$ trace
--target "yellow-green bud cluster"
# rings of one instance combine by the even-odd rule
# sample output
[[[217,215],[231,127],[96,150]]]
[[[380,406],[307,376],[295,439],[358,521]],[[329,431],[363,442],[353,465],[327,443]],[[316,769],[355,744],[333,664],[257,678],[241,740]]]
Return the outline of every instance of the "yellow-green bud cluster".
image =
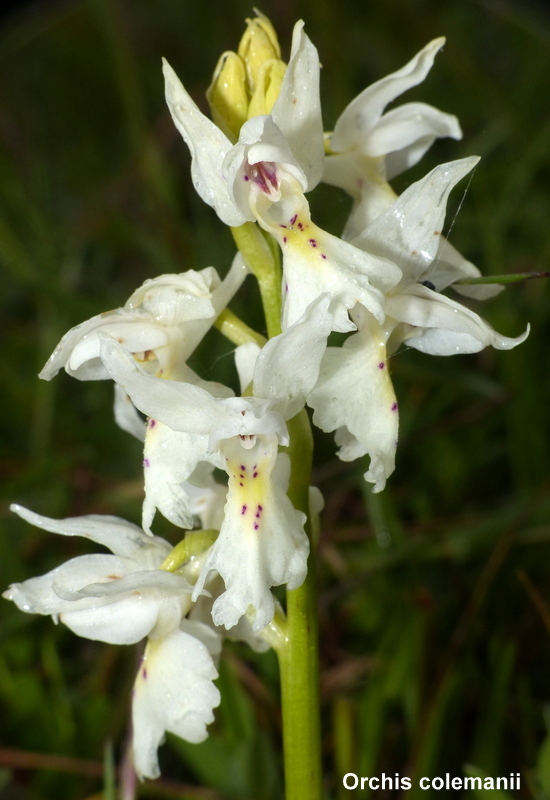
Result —
[[[269,114],[278,96],[287,65],[280,58],[280,49],[276,33],[269,19],[261,13],[258,16],[247,20],[247,28],[240,42],[237,53],[230,51],[223,53],[214,72],[213,80],[207,92],[213,120],[233,142],[238,139],[240,129],[246,120],[259,115]]]

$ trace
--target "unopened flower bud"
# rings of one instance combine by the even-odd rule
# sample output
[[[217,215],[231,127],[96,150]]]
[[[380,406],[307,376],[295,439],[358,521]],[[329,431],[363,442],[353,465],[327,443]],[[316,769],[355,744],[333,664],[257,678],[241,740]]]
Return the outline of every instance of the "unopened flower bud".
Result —
[[[214,123],[234,142],[238,139],[240,128],[246,120],[249,101],[244,63],[236,53],[230,51],[223,53],[217,65],[212,82],[206,93]]]
[[[247,28],[239,44],[238,53],[245,65],[250,93],[254,93],[259,80],[260,70],[265,61],[279,60],[281,55],[276,33],[271,23],[267,17],[258,13],[258,16],[252,19],[247,19]]]
[[[255,116],[266,115],[271,113],[274,104],[279,94],[281,86],[286,70],[286,65],[283,61],[273,59],[263,63],[259,71],[257,84],[249,105],[247,115],[249,119]]]

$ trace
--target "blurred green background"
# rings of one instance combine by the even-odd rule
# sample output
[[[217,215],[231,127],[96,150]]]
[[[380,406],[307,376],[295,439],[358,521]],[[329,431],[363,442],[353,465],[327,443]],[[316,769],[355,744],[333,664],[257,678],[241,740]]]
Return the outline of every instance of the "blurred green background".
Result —
[[[550,800],[550,677],[549,286],[542,279],[511,287],[478,310],[502,333],[514,337],[531,321],[531,337],[514,351],[435,359],[403,348],[391,361],[401,414],[397,468],[384,495],[371,496],[361,477],[366,465],[336,462],[331,436],[318,436],[315,480],[327,499],[319,555],[324,756],[327,799],[366,798],[370,792],[343,790],[342,774],[461,775],[465,769],[497,777],[521,771],[523,788],[509,796]],[[221,51],[235,48],[253,8],[239,0],[213,4],[191,0],[91,0],[37,4],[3,19],[0,31],[0,242],[3,385],[1,485],[0,586],[38,574],[92,547],[34,530],[8,512],[14,500],[51,517],[110,512],[139,522],[142,493],[140,445],[113,425],[112,388],[106,382],[80,383],[63,374],[49,384],[35,377],[63,333],[78,322],[121,304],[146,277],[214,265],[223,275],[235,251],[228,231],[196,196],[189,179],[189,156],[165,109],[159,59],[165,55],[205,112],[204,92]],[[438,163],[474,153],[483,156],[453,226],[452,242],[488,275],[550,268],[550,18],[545,7],[518,2],[301,0],[267,1],[260,6],[276,25],[287,58],[294,21],[301,17],[321,56],[324,121],[329,130],[346,104],[366,85],[403,65],[434,36],[447,35],[447,43],[426,82],[406,95],[458,115],[464,130],[463,142],[439,141],[417,166],[394,182],[399,191]],[[2,600],[0,619],[0,796],[3,800],[74,799],[115,796],[107,765],[122,755],[137,652],[79,639],[50,620],[27,616]],[[208,741],[197,747],[171,739],[161,751],[162,780],[141,787],[142,797],[271,800],[282,797],[277,671],[274,655],[253,656],[242,646],[227,646],[221,668],[222,703]],[[235,381],[229,347],[215,331],[194,361],[204,377]],[[348,199],[331,187],[320,187],[312,198],[315,221],[338,234],[349,208]],[[250,279],[234,309],[261,328],[256,292]],[[452,194],[447,229],[464,197],[465,182]],[[155,530],[177,542],[177,535],[158,519]],[[431,796],[414,788],[403,797]],[[379,791],[374,798],[401,796]]]

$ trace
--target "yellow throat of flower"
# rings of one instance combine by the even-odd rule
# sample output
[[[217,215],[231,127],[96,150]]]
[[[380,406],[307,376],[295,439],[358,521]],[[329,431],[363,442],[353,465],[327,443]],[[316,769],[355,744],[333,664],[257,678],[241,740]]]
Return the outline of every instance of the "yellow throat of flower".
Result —
[[[280,59],[280,49],[276,33],[269,19],[259,12],[257,17],[247,20],[247,27],[240,42],[237,53],[230,51],[223,53],[216,67],[212,82],[206,94],[211,110],[213,120],[232,141],[237,141],[240,129],[246,120],[259,115],[269,114],[279,94],[287,65]]]

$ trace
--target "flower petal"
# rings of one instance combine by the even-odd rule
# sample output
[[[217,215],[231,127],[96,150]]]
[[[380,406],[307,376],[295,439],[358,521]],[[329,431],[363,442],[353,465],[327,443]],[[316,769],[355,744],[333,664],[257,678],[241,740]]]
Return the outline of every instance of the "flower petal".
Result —
[[[496,296],[505,288],[500,284],[457,285],[455,281],[462,279],[481,277],[481,272],[475,265],[465,259],[445,238],[441,237],[433,268],[430,272],[430,281],[434,284],[437,291],[441,291],[449,286],[459,294],[478,300],[485,300]]]
[[[144,466],[145,496],[142,521],[143,529],[149,533],[157,508],[165,518],[178,527],[189,529],[193,528],[193,519],[190,504],[190,498],[184,485],[200,461],[205,459],[208,442],[208,438],[205,434],[183,433],[175,431],[157,420],[149,419],[144,450]]]
[[[168,340],[167,332],[143,313],[134,313],[132,319],[123,308],[112,311],[97,315],[73,328],[64,335],[38,376],[43,379],[51,380],[62,367],[71,375],[81,380],[95,380],[108,378],[108,374],[99,358],[99,331],[107,332],[125,346],[129,350],[136,352],[153,349],[166,344]]]
[[[139,415],[130,398],[119,385],[115,383],[114,388],[114,413],[115,421],[119,427],[132,435],[140,441],[143,441],[145,436],[145,420]]]
[[[319,89],[320,66],[318,52],[303,30],[304,22],[300,21],[294,26],[291,55],[279,95],[272,109],[272,116],[274,121],[285,135],[293,154],[307,177],[307,189],[311,190],[318,184],[323,172],[324,150],[323,129]]]
[[[203,200],[214,209],[224,223],[231,226],[240,226],[247,220],[236,207],[229,194],[226,182],[222,174],[222,163],[232,144],[216,125],[204,116],[186,91],[169,64],[163,59],[163,69],[166,85],[166,100],[175,124],[188,146],[192,157],[191,172],[195,188]]]
[[[386,334],[368,312],[358,307],[352,311],[352,317],[357,323],[359,331],[347,339],[342,348],[327,348],[321,367],[319,381],[309,396],[308,403],[314,410],[313,423],[326,432],[337,430],[337,443],[341,448],[337,455],[344,461],[353,460],[368,453],[371,459],[369,470],[364,476],[366,480],[375,484],[373,491],[378,492],[384,488],[386,479],[394,470],[398,428],[397,402],[389,375],[386,357]]]
[[[235,351],[235,363],[238,375],[241,389],[241,394],[244,394],[248,386],[252,383],[256,362],[261,349],[257,343],[253,342],[249,342],[237,347]]]
[[[435,56],[445,42],[445,38],[441,37],[432,41],[425,47],[404,67],[369,86],[348,105],[338,120],[331,138],[331,149],[335,152],[340,152],[361,146],[380,119],[386,105],[406,91],[422,82],[432,67]]]
[[[193,320],[208,319],[216,315],[212,302],[212,293],[220,284],[219,276],[213,267],[208,267],[198,272],[191,269],[179,274],[166,274],[148,280],[132,294],[124,306],[129,311],[140,308],[156,319],[162,319],[166,325],[174,325]]]
[[[458,140],[463,136],[457,117],[446,113],[426,104],[417,102],[402,105],[386,113],[369,136],[364,149],[365,153],[371,156],[386,156],[386,178],[390,180],[418,162],[433,143],[436,138],[450,137]]]
[[[329,309],[331,299],[329,293],[324,293],[314,300],[299,319],[281,334],[271,339],[262,349],[257,359],[253,385],[254,395],[275,400],[274,409],[280,412],[285,419],[289,419],[297,414],[304,405],[307,396],[317,381],[321,360],[325,351],[327,338],[333,326],[334,316]]]
[[[213,721],[213,709],[220,704],[220,694],[213,682],[218,676],[211,653],[217,647],[219,652],[219,639],[213,631],[200,623],[183,621],[180,629],[175,630],[165,638],[148,644],[135,683],[132,706],[134,766],[139,777],[156,778],[160,773],[157,756],[157,749],[164,739],[165,730],[195,744],[202,741],[207,737],[206,725]]]
[[[300,165],[294,156],[286,138],[271,116],[265,115],[250,119],[242,126],[238,143],[228,152],[223,165],[223,172],[228,184],[228,189],[235,204],[249,221],[254,221],[257,217],[253,202],[253,195],[257,188],[247,171],[249,167],[263,162],[274,165],[277,185],[281,185],[288,174],[300,185],[299,193],[307,188],[307,179]],[[280,192],[275,191],[274,195],[269,195],[268,206],[280,200]]]
[[[95,641],[101,641],[112,644],[127,645],[137,643],[150,633],[157,623],[159,609],[156,597],[137,594],[118,598],[115,602],[100,602],[87,608],[69,609],[60,614],[60,620],[77,635]]]
[[[227,486],[216,482],[210,475],[210,480],[207,485],[204,485],[205,481],[201,481],[199,485],[195,485],[194,480],[196,480],[197,470],[196,470],[190,481],[184,486],[190,498],[190,509],[193,515],[198,517],[200,521],[200,527],[204,530],[220,530],[223,522],[227,490]],[[212,470],[212,466],[205,463],[204,466]]]
[[[17,504],[11,504],[10,509],[31,524],[44,530],[67,536],[81,536],[104,546],[111,550],[115,555],[127,557],[135,556],[140,552],[158,552],[157,558],[159,565],[171,550],[171,546],[162,538],[147,536],[141,528],[121,518],[107,515],[88,515],[57,520],[39,515]]]
[[[22,610],[28,613],[47,615],[55,615],[75,609],[75,601],[62,598],[53,585],[65,587],[67,592],[76,592],[91,582],[106,582],[115,580],[130,573],[133,568],[133,560],[107,554],[93,554],[73,558],[45,574],[10,586],[3,595],[6,599],[11,600]],[[93,601],[84,600],[81,605],[85,606],[93,605]]]
[[[359,302],[369,309],[374,316],[382,321],[384,316],[382,292],[387,291],[398,283],[402,273],[395,264],[386,259],[364,251],[318,228],[311,220],[307,199],[296,196],[292,217],[274,220],[268,209],[265,214],[257,209],[257,216],[262,227],[274,235],[282,248],[284,281],[282,326],[284,331],[300,319],[310,304],[322,294],[329,293],[332,303],[331,311],[334,315],[333,330],[344,332],[355,329],[348,316],[348,310]]]
[[[194,604],[188,616],[189,621],[199,621],[213,628],[212,613],[212,608],[215,601],[224,592],[224,584],[222,578],[216,573],[207,581],[205,593],[200,596]],[[270,646],[262,637],[253,631],[252,623],[246,615],[241,617],[238,623],[228,630],[224,628],[215,627],[216,631],[225,638],[235,641],[243,641],[256,652],[266,652]]]
[[[149,376],[140,369],[131,355],[113,339],[102,335],[101,355],[110,375],[128,394],[137,408],[145,414],[177,430],[193,433],[208,433],[217,421],[220,414],[216,401],[205,389],[186,383],[182,383]]]
[[[162,570],[146,569],[128,574],[117,579],[90,584],[75,592],[71,592],[54,581],[53,590],[65,600],[72,600],[72,607],[61,614],[60,619],[78,635],[115,644],[129,644],[137,642],[147,635],[152,639],[163,637],[179,625],[182,618],[189,610],[192,587],[183,576]]]
[[[275,437],[259,436],[251,449],[246,450],[237,439],[228,440],[223,447],[229,479],[225,517],[219,536],[209,552],[194,590],[193,599],[197,598],[210,574],[216,570],[225,582],[226,590],[214,603],[212,616],[215,624],[232,628],[246,612],[250,605],[255,609],[256,615],[253,627],[256,632],[270,623],[274,613],[274,602],[269,588],[286,583],[291,590],[302,584],[306,574],[309,543],[303,528],[306,516],[295,509],[283,489],[272,476],[277,457],[277,442]]]
[[[214,453],[218,448],[221,440],[237,437],[250,438],[258,435],[275,436],[281,445],[287,446],[289,441],[287,428],[281,414],[276,411],[272,410],[272,401],[256,397],[235,397],[219,400],[219,406],[221,413],[218,423],[212,428],[209,439],[209,453]]]
[[[440,246],[442,226],[445,218],[447,200],[451,190],[459,180],[467,174],[479,161],[479,157],[471,157],[440,165],[434,169],[424,178],[408,187],[395,201],[385,213],[375,219],[353,242],[357,246],[383,257],[391,259],[403,269],[403,275],[400,286],[405,286],[429,275],[435,264],[434,260]]]
[[[514,339],[499,334],[486,322],[474,312],[460,304],[419,284],[413,284],[401,293],[387,299],[387,312],[391,317],[420,329],[412,332],[411,337],[406,339],[408,346],[433,355],[451,355],[459,353],[475,353],[490,345],[501,350],[508,350],[525,341],[529,332],[529,325],[524,333]]]

